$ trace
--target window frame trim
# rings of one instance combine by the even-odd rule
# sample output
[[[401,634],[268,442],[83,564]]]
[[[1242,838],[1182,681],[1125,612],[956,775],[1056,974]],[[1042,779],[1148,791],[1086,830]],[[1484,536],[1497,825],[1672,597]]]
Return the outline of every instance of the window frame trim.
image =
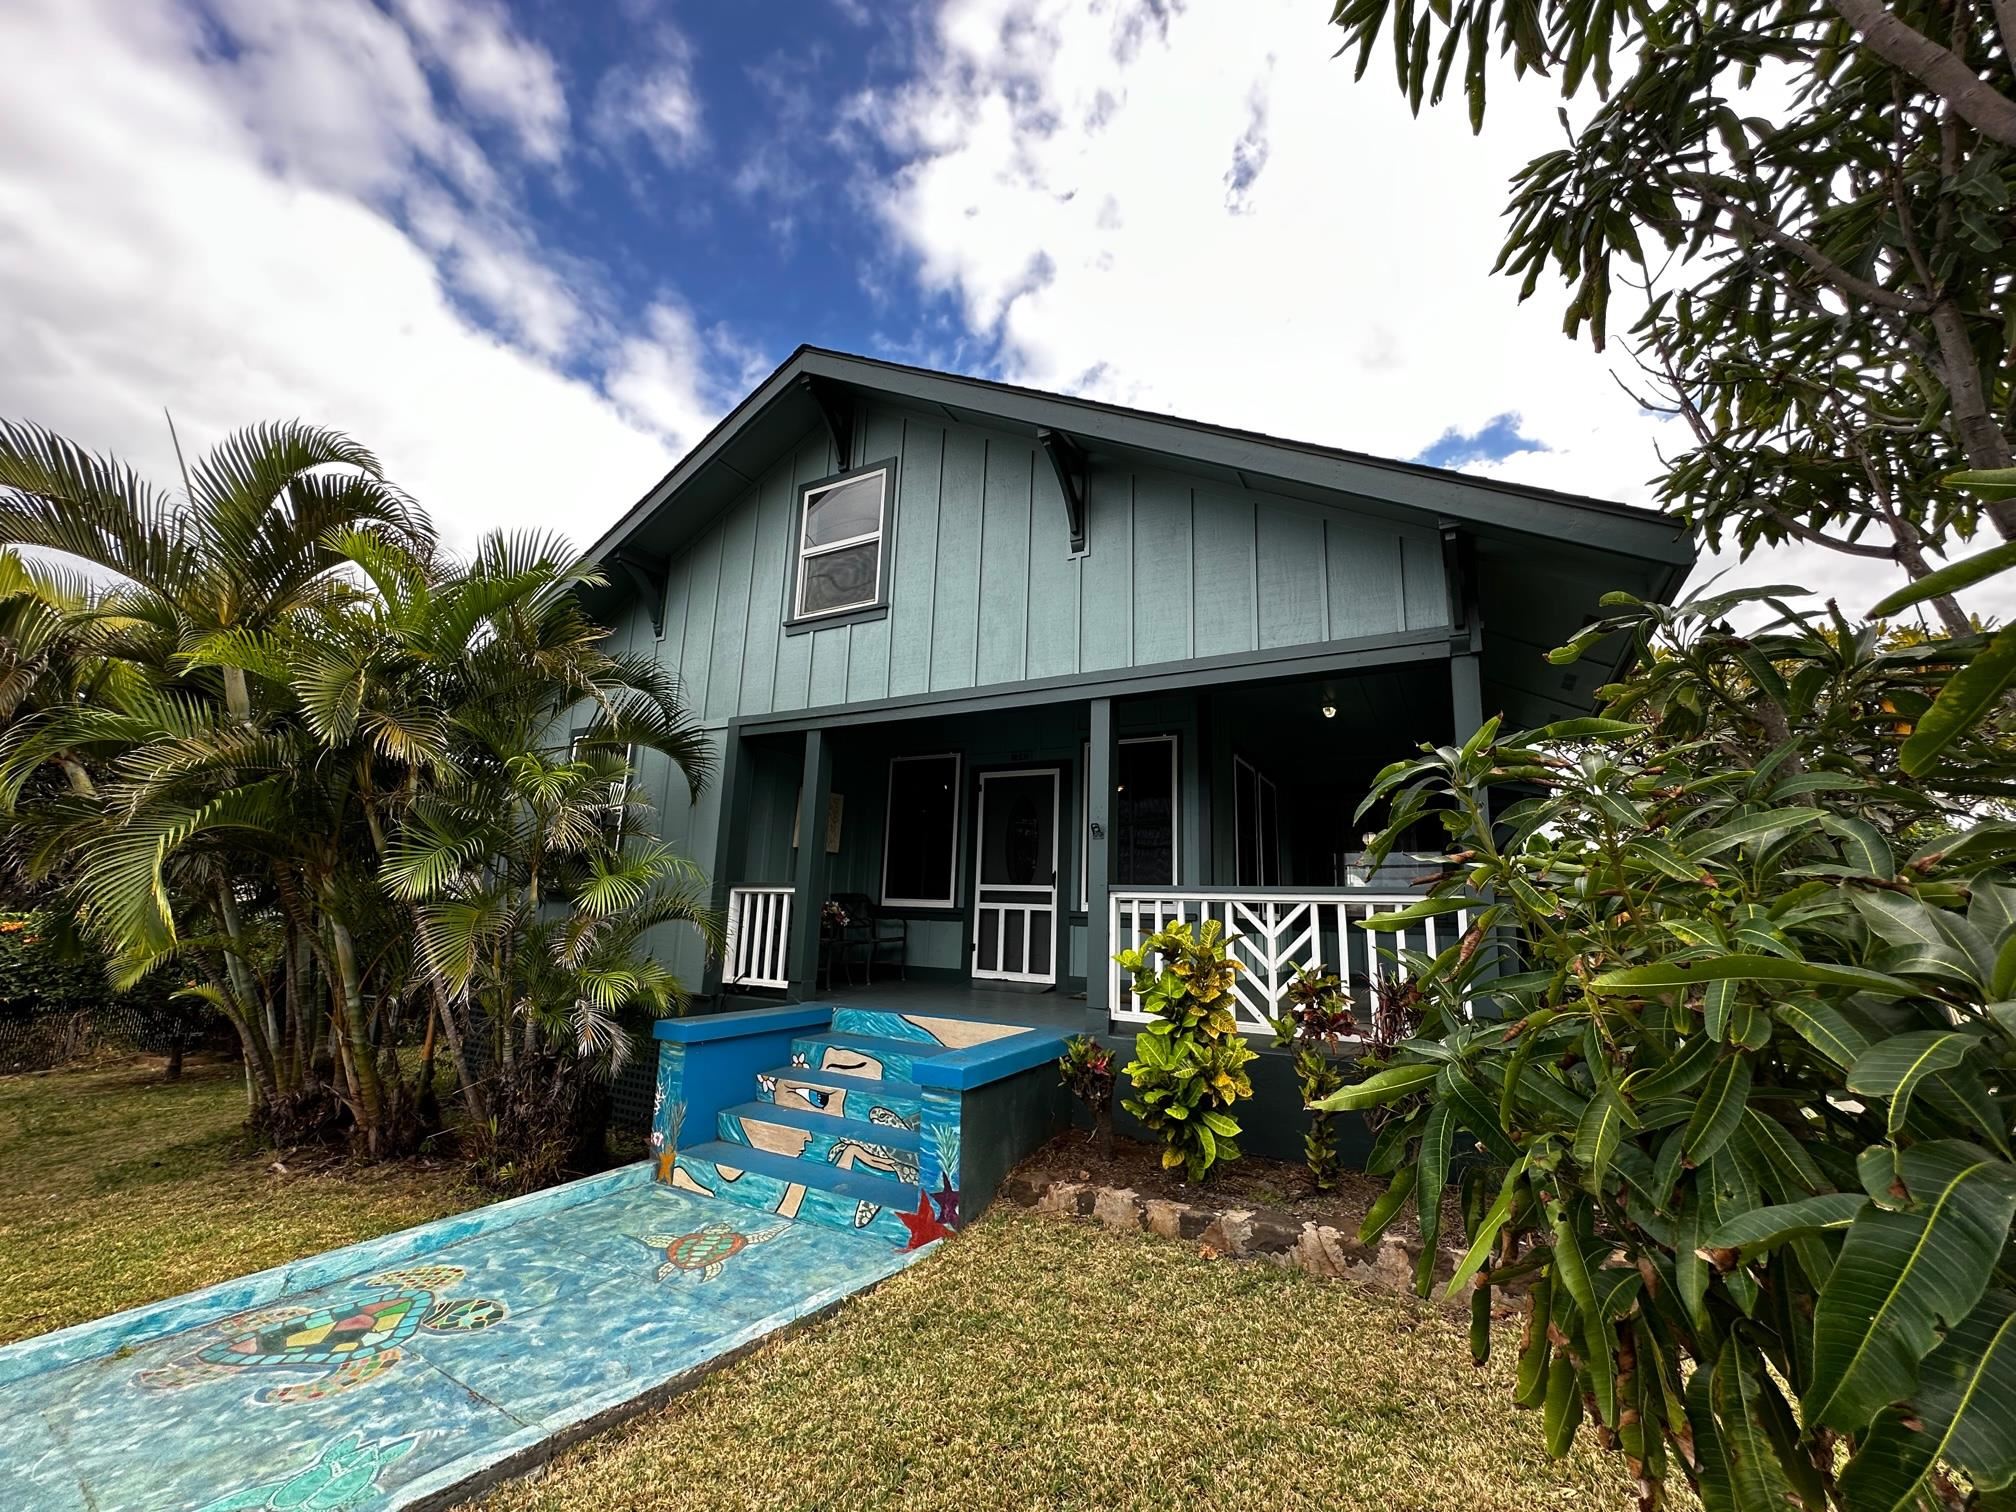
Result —
[[[1165,742],[1170,745],[1171,829],[1172,876],[1166,886],[1181,888],[1182,869],[1181,734],[1178,730],[1150,734],[1115,738],[1115,747]],[[1082,744],[1080,851],[1079,882],[1077,912],[1089,913],[1089,853],[1092,841],[1090,830],[1090,739]],[[1166,885],[1165,884],[1124,884],[1131,887]]]
[[[963,753],[954,750],[917,752],[890,757],[885,802],[883,848],[879,896],[880,906],[892,908],[957,909],[961,850],[961,819],[964,807],[962,781],[964,770]],[[951,791],[952,813],[949,883],[950,897],[943,899],[925,899],[894,897],[889,894],[890,842],[896,769],[901,762],[940,761],[948,759],[954,764]]]
[[[892,573],[898,458],[892,456],[804,483],[797,486],[787,573],[786,628],[816,627],[851,616],[866,617],[888,608]],[[809,505],[814,496],[878,473],[883,475],[877,529],[809,548],[804,544]],[[871,542],[877,544],[874,594],[865,600],[822,610],[806,611],[803,606],[806,583],[805,565],[809,558],[830,554]]]
[[[1234,859],[1235,888],[1281,886],[1278,877],[1272,883],[1266,880],[1266,840],[1272,839],[1276,873],[1280,870],[1279,841],[1279,785],[1255,763],[1238,752],[1233,752]],[[1271,833],[1263,833],[1260,824],[1261,815],[1257,811],[1252,820],[1255,843],[1255,866],[1263,880],[1248,882],[1239,877],[1239,837],[1244,817],[1240,798],[1239,771],[1242,767],[1254,777],[1255,808],[1261,807],[1263,787],[1272,793]]]

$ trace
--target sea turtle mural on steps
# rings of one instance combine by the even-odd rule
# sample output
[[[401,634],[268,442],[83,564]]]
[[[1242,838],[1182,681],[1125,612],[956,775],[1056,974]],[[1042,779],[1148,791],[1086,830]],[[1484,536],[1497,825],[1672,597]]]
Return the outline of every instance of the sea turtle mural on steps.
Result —
[[[422,1329],[439,1334],[474,1333],[494,1326],[509,1317],[504,1303],[486,1298],[444,1298],[437,1295],[465,1275],[463,1268],[449,1265],[424,1265],[379,1273],[321,1308],[283,1307],[238,1316],[217,1326],[212,1341],[169,1365],[137,1372],[136,1383],[153,1390],[175,1390],[239,1372],[313,1373],[255,1394],[252,1401],[266,1406],[316,1401],[350,1390],[393,1369],[402,1358],[402,1346]]]
[[[645,1234],[641,1241],[655,1249],[663,1248],[666,1260],[657,1268],[656,1279],[661,1282],[676,1274],[696,1283],[714,1280],[719,1276],[728,1260],[748,1247],[768,1242],[787,1231],[789,1224],[781,1224],[751,1232],[740,1231],[726,1220],[715,1220],[694,1231],[681,1234]]]

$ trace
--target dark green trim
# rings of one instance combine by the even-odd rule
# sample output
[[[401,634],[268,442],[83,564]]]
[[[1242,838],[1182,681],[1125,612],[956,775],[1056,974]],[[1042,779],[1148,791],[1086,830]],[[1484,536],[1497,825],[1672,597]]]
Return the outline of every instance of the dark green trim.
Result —
[[[1167,662],[1135,667],[791,711],[742,716],[741,722],[753,733],[773,733],[973,712],[987,712],[1088,698],[1115,698],[1195,688],[1201,682],[1231,683],[1275,678],[1290,679],[1368,667],[1438,661],[1450,656],[1446,627]]]
[[[923,922],[954,922],[963,923],[966,916],[962,906],[940,907],[896,905],[878,903],[877,910],[880,915],[887,918]]]
[[[783,621],[785,635],[802,635],[825,629],[849,625],[869,623],[888,619],[890,608],[886,601],[856,610],[808,619]]]
[[[1096,899],[1099,905],[1088,910],[1086,957],[1088,1016],[1102,1028],[1109,1011],[1108,995],[1111,975],[1102,968],[1111,952],[1109,895],[1116,845],[1112,798],[1116,741],[1111,698],[1093,699],[1090,714],[1086,828],[1089,834],[1086,862],[1086,896],[1089,903]]]
[[[825,847],[826,819],[832,785],[833,752],[821,729],[806,730],[799,802],[797,854],[794,861],[794,902],[789,949],[790,968],[788,974],[792,998],[803,1000],[817,984],[821,914],[827,891],[828,859]]]
[[[746,860],[747,836],[753,787],[747,754],[744,750],[738,721],[731,721],[721,743],[722,759],[719,778],[721,797],[710,887],[711,904],[725,922],[730,893]],[[725,959],[709,959],[703,970],[703,994],[710,995],[721,992]]]

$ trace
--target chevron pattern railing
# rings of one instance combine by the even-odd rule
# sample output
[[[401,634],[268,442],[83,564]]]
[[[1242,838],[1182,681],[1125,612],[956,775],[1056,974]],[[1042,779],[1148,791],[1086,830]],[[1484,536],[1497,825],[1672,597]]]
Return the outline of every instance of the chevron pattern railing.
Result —
[[[1244,966],[1235,988],[1240,1029],[1251,1034],[1272,1034],[1272,1020],[1287,1008],[1286,989],[1301,966],[1318,962],[1344,980],[1362,1023],[1370,1023],[1374,984],[1381,974],[1406,975],[1400,951],[1436,954],[1469,928],[1468,909],[1416,922],[1401,931],[1372,933],[1357,926],[1362,919],[1419,901],[1419,894],[1343,890],[1301,893],[1288,890],[1204,890],[1113,891],[1110,895],[1110,937],[1116,950],[1134,947],[1151,934],[1180,919],[1196,924],[1215,917],[1233,940],[1232,951]],[[1117,1022],[1145,1022],[1149,1016],[1135,1007],[1128,978],[1115,966],[1110,1015]]]

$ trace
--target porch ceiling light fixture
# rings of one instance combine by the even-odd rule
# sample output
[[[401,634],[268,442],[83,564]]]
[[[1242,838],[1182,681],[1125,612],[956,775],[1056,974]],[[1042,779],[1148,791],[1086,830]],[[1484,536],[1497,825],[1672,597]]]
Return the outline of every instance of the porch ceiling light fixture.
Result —
[[[1334,719],[1338,712],[1336,704],[1332,701],[1326,701],[1321,707],[1322,716],[1327,720]]]

